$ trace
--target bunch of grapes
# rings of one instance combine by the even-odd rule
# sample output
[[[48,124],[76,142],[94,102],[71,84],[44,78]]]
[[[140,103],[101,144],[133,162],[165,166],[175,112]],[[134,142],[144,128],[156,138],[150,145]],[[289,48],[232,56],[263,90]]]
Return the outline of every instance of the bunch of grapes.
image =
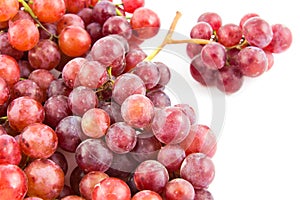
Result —
[[[162,47],[168,44],[181,42],[170,39],[179,15],[177,14],[169,32],[161,46],[151,54],[147,55],[140,46],[142,42],[156,35],[160,27],[160,20],[156,13],[144,6],[144,0],[122,0],[121,4],[116,4],[111,1],[84,0],[80,1],[64,0],[2,0],[0,7],[0,147],[0,200],[30,200],[49,199],[79,200],[116,199],[121,200],[164,199],[213,200],[212,194],[207,190],[215,177],[215,168],[212,160],[217,148],[217,137],[208,125],[199,124],[195,108],[185,103],[174,104],[164,89],[171,79],[171,71],[165,63],[152,60]],[[284,51],[290,45],[291,35],[289,30],[281,25],[274,25],[271,29],[261,18],[250,16],[244,18],[243,32],[239,32],[240,28],[232,25],[222,27],[219,19],[215,17],[202,16],[191,34],[193,39],[189,40],[188,53],[193,59],[191,67],[192,75],[203,84],[210,85],[216,84],[223,85],[225,93],[232,93],[240,87],[243,75],[257,76],[271,66],[272,54]],[[68,155],[72,155],[76,163],[70,172],[70,162]]]
[[[207,86],[215,86],[223,92],[227,94],[231,94],[237,92],[242,86],[244,81],[244,77],[257,77],[261,75],[265,72],[271,69],[274,62],[274,54],[282,53],[288,49],[292,42],[292,34],[289,28],[282,24],[275,24],[271,25],[256,13],[249,13],[242,17],[239,24],[222,24],[222,18],[216,13],[208,12],[200,15],[196,23],[190,32],[191,42],[187,46],[187,53],[192,60],[190,66],[190,70],[192,77],[202,85]]]

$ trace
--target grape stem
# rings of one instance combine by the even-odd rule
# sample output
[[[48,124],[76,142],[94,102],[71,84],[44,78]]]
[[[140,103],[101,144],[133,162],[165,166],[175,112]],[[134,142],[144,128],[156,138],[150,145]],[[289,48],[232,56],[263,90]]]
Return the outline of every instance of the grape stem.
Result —
[[[52,40],[53,37],[57,39],[59,37],[55,35],[48,31],[48,29],[44,27],[44,25],[39,21],[37,16],[35,15],[33,11],[25,0],[18,0],[18,2],[22,4],[24,8],[24,12],[25,11],[30,14],[31,17],[35,20],[38,25],[38,27],[39,27],[46,31],[50,36],[50,40]]]

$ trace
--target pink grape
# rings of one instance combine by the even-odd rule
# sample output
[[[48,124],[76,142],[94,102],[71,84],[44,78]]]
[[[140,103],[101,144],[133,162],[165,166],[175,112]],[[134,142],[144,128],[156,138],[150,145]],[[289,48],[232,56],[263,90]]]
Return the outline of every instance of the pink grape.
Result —
[[[216,14],[218,13],[212,12],[206,12],[204,13],[199,16],[197,21],[200,22],[206,22],[210,24],[214,31],[216,31],[220,28],[222,24],[222,20],[220,16],[220,15]]]
[[[0,146],[2,147],[0,150],[0,164],[6,164],[19,165],[19,164],[21,161],[22,156],[21,154],[21,150],[19,144],[14,137],[11,136],[6,134],[1,135],[0,133]]]
[[[225,48],[222,44],[214,42],[206,45],[202,48],[200,55],[203,63],[207,68],[215,70],[220,69],[225,66],[226,60],[226,53]]]
[[[219,90],[222,91],[227,94],[231,94],[237,92],[242,86],[244,82],[244,77],[241,71],[238,67],[234,66],[226,66],[221,69],[217,75],[217,83],[216,85]]]
[[[173,145],[171,144],[170,144],[163,146],[158,153],[157,160],[161,163],[167,168],[169,172],[173,172],[179,170],[181,165],[183,161],[186,156],[185,151],[181,146],[177,144]]]
[[[167,200],[177,200],[182,199],[180,200],[190,199],[190,200],[194,199],[195,195],[195,191],[193,186],[191,183],[184,179],[180,178],[176,178],[168,182],[165,188],[164,194],[166,199]]]

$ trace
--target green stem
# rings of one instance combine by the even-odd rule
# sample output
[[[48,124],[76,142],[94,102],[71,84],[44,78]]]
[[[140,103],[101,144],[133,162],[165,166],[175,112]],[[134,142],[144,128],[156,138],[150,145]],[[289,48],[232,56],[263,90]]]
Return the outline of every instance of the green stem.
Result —
[[[1,118],[0,116],[0,120],[7,120],[9,118],[6,116],[2,116]]]

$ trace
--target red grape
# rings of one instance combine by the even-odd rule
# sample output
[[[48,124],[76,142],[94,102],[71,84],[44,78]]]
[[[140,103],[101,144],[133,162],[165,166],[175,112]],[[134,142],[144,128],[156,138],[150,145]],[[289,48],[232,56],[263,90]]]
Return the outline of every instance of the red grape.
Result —
[[[190,32],[190,36],[191,38],[204,39],[209,40],[213,34],[213,30],[210,24],[204,21],[200,21],[202,22],[199,22],[195,25],[193,27]]]
[[[185,151],[181,146],[177,144],[173,145],[174,144],[170,144],[163,146],[158,153],[157,160],[161,163],[167,168],[169,172],[173,172],[179,170],[181,165],[183,161],[186,156]]]
[[[250,45],[256,46],[260,48],[263,48],[267,46],[271,41],[273,37],[273,33],[272,28],[269,24],[269,23],[259,17],[251,17],[245,22],[242,28],[243,33],[245,38]]]
[[[143,128],[149,125],[150,125],[154,115],[154,106],[150,99],[145,96],[146,95],[138,94],[134,94],[125,99],[121,106],[121,115],[125,122],[132,126],[136,128]]]
[[[122,0],[122,3],[124,7],[124,11],[129,13],[133,13],[137,8],[142,7],[144,6],[145,2],[144,0]]]
[[[31,20],[27,19],[21,19],[16,21],[12,24],[8,30],[8,38],[11,45],[16,49],[22,51],[27,51],[31,49],[38,43],[40,35],[39,36],[39,31],[36,25]]]
[[[90,49],[91,43],[91,38],[87,31],[84,29],[78,26],[69,26],[65,28],[64,28],[60,34],[59,33],[59,38],[58,43],[60,48],[62,52],[71,57],[75,57],[84,55]]]
[[[10,91],[8,86],[6,82],[3,78],[0,77],[0,106],[1,106],[8,100],[10,95]]]
[[[32,68],[37,69],[42,69],[51,70],[58,66],[59,62],[60,62],[61,56],[58,45],[54,42],[48,39],[43,39],[45,40],[40,40],[35,47],[28,52],[28,60]]]
[[[146,53],[143,50],[139,49],[132,49],[127,52],[125,59],[126,57],[126,66],[124,70],[124,72],[128,72],[132,69],[139,63],[147,57]]]
[[[0,164],[0,193],[0,199],[3,200],[23,200],[28,190],[27,179],[26,175],[22,169],[15,165],[9,164]]]
[[[0,22],[4,22],[9,20],[14,17],[17,13],[19,9],[19,4],[18,0],[2,0],[0,4]]]
[[[64,186],[64,173],[62,169],[55,163],[51,160],[47,159],[37,159],[33,161],[24,169],[24,171],[28,179],[28,191],[27,195],[30,196],[35,196],[48,200],[58,197]]]
[[[38,17],[39,21],[47,23],[52,23],[56,22],[65,14],[66,10],[66,6],[64,0],[54,0],[56,1],[50,0],[34,0],[33,2],[29,4],[33,11],[36,16]]]
[[[159,193],[163,192],[163,190],[168,182],[169,178],[169,175],[167,170],[160,162],[153,160],[147,160],[139,164],[134,173],[134,181],[136,185],[139,190],[151,190],[155,192]]]
[[[148,8],[143,7],[139,7],[141,8],[136,9],[133,14],[130,21],[131,25],[132,28],[137,37],[143,39],[148,39],[154,36],[158,33],[160,26],[160,20],[157,14],[153,11]]]
[[[243,75],[251,77],[256,77],[264,73],[266,70],[268,66],[268,62],[267,57],[264,51],[261,49],[257,47],[253,46],[249,46],[245,48],[244,48],[239,52],[238,56],[239,64],[239,68],[243,74]]]
[[[23,57],[24,53],[23,51],[20,51],[14,48],[13,47],[10,43],[8,37],[8,33],[6,32],[1,32],[0,35],[0,50],[1,54],[4,54],[12,57],[16,59],[16,60],[20,60]]]
[[[212,195],[209,191],[204,189],[199,189],[201,190],[195,190],[195,200],[214,200],[213,196]]]
[[[92,45],[93,44],[99,39],[102,37],[103,37],[102,32],[102,27],[99,23],[95,22],[92,22],[86,26],[86,29],[87,31],[90,35],[92,41]]]
[[[226,60],[226,53],[225,48],[222,44],[215,42],[205,45],[202,49],[200,54],[203,63],[207,68],[214,69],[212,70],[220,69],[225,66]]]
[[[90,4],[91,0],[82,0],[78,1],[70,0],[64,0],[67,12],[72,13],[77,13],[81,11],[81,10],[90,6]]]
[[[146,95],[152,102],[154,106],[158,108],[162,108],[166,107],[171,106],[171,101],[168,95],[162,90],[156,90],[152,91],[149,91]]]
[[[71,26],[77,26],[83,28],[85,28],[85,26],[84,22],[81,17],[75,14],[70,13],[66,13],[61,17],[57,23],[57,34],[60,34],[63,30],[65,28]]]
[[[110,166],[112,162],[113,158],[113,153],[107,148],[106,144],[102,140],[96,139],[87,139],[80,143],[76,150],[75,155],[76,161],[79,167],[86,172],[97,171],[105,172]]]
[[[39,123],[29,124],[26,128],[25,127],[21,133],[20,138],[20,146],[23,153],[28,156],[32,158],[47,158],[51,156],[56,150],[58,145],[58,139],[56,134],[53,129],[48,126],[44,124]]]
[[[56,95],[61,95],[68,96],[72,90],[72,89],[67,86],[62,78],[57,79],[52,81],[51,82],[47,90],[47,94],[48,98]]]
[[[196,117],[196,113],[193,107],[188,104],[182,103],[178,103],[180,104],[176,104],[173,106],[181,108],[183,112],[187,115],[190,121],[191,125],[195,124],[197,120]]]
[[[108,128],[105,138],[106,143],[109,149],[116,153],[121,154],[127,153],[132,150],[135,146],[137,141],[137,135],[135,129],[134,129],[130,126],[124,122],[117,122],[113,124]]]
[[[86,135],[93,138],[99,138],[105,135],[110,125],[110,118],[108,113],[102,109],[98,108],[93,108],[87,111],[86,111],[82,117],[81,124],[82,130],[84,133]]]
[[[270,42],[268,46],[263,49],[274,53],[280,53],[286,50],[291,46],[292,42],[292,34],[290,29],[282,24],[275,24],[272,26],[273,36],[272,41]]]
[[[80,69],[87,60],[85,58],[79,57],[75,57],[77,58],[74,58],[68,62],[67,62],[62,71],[62,79],[63,79],[65,84],[70,88],[73,88],[75,83],[76,77],[77,79],[77,74],[79,73]]]
[[[220,27],[216,33],[217,38],[219,43],[220,43],[226,47],[230,47],[236,45],[238,45],[240,41],[242,38],[242,29],[237,25],[230,23],[231,24],[227,24]]]
[[[64,154],[58,151],[55,152],[48,158],[53,161],[58,165],[60,166],[66,176],[68,170],[68,166],[69,168],[68,163],[66,157]]]
[[[246,21],[251,18],[254,17],[258,17],[260,16],[256,13],[248,13],[244,15],[241,19],[239,24],[240,28],[242,28]]]
[[[95,186],[97,184],[103,180],[104,179],[109,177],[106,173],[98,171],[92,171],[83,176],[79,184],[79,186],[80,194],[87,200],[92,200],[92,193]]]
[[[180,171],[180,177],[188,181],[193,185],[195,189],[198,189],[207,188],[213,180],[215,175],[215,170],[214,165],[211,159],[204,154],[200,153],[192,153],[187,156],[184,160],[181,166]]]
[[[222,91],[227,94],[231,94],[237,92],[242,87],[244,80],[243,74],[239,68],[235,66],[226,66],[219,70],[219,72],[217,75],[217,83],[216,85],[219,90]]]
[[[68,195],[70,196],[66,196],[62,198],[60,199],[62,200],[85,200],[85,199],[79,196],[75,195]]]
[[[168,182],[166,186],[164,191],[165,199],[168,200],[185,200],[190,199],[188,200],[193,200],[195,196],[195,192],[192,184],[186,180],[181,178],[177,178]]]
[[[214,31],[216,31],[220,28],[222,24],[222,20],[220,16],[216,13],[212,12],[206,12],[202,14],[198,17],[198,22],[206,22],[210,24]]]
[[[162,197],[156,192],[149,190],[143,190],[141,191],[140,191],[133,196],[132,199],[133,200],[162,200]]]
[[[92,16],[92,13],[93,9],[89,7],[87,7],[82,9],[75,15],[78,15],[84,22],[86,28],[90,23],[94,22],[93,21]]]
[[[18,64],[14,58],[10,56],[0,54],[0,77],[5,80],[7,84],[11,87],[12,86],[17,82],[19,81],[20,77],[20,69]]]
[[[20,97],[18,98],[13,100],[9,105],[7,109],[7,115],[10,126],[15,130],[20,132],[26,127],[31,124],[36,123],[42,123],[45,117],[45,112],[43,106],[37,101],[29,97]]]
[[[102,32],[103,36],[105,36],[113,34],[118,34],[122,36],[127,39],[131,38],[132,30],[130,24],[125,17],[121,16],[112,16],[105,21],[102,28]]]
[[[145,84],[147,90],[151,89],[157,85],[160,79],[160,73],[158,67],[155,63],[151,62],[142,61],[136,65],[132,71],[132,73],[138,75],[143,81]]]
[[[112,177],[108,177],[99,182],[101,183],[95,185],[92,195],[92,200],[100,200],[98,199],[105,200],[130,200],[131,198],[131,194],[130,189],[126,183],[120,179]]]
[[[167,107],[156,111],[154,117],[152,121],[152,129],[155,136],[159,141],[165,144],[174,144],[179,143],[185,139],[185,138],[188,134],[190,130],[190,122],[188,116],[183,112],[181,108],[175,107]]]
[[[93,6],[92,16],[94,21],[99,23],[102,26],[106,20],[110,18],[112,16],[116,16],[116,9],[115,5],[111,2],[107,1],[98,1],[94,7]]]
[[[193,126],[192,124],[189,134],[185,139],[185,140],[180,143],[180,145],[185,151],[186,155],[188,155],[192,153],[202,153],[208,155],[209,157],[213,157],[216,151],[217,145],[217,139],[215,135],[209,127],[205,125],[195,124]]]
[[[8,164],[19,165],[20,162],[22,157],[21,152],[21,150],[19,144],[14,137],[11,136],[6,134],[2,134],[4,135],[0,135],[0,146],[2,147],[0,150],[0,164]]]
[[[11,98],[14,99],[22,96],[26,96],[31,98],[41,103],[44,102],[45,98],[43,90],[33,81],[28,79],[26,79],[18,82],[12,87],[11,92]]]
[[[55,81],[55,77],[50,71],[43,69],[37,69],[33,71],[32,71],[29,75],[28,79],[34,81],[45,93],[49,86],[54,79]]]

